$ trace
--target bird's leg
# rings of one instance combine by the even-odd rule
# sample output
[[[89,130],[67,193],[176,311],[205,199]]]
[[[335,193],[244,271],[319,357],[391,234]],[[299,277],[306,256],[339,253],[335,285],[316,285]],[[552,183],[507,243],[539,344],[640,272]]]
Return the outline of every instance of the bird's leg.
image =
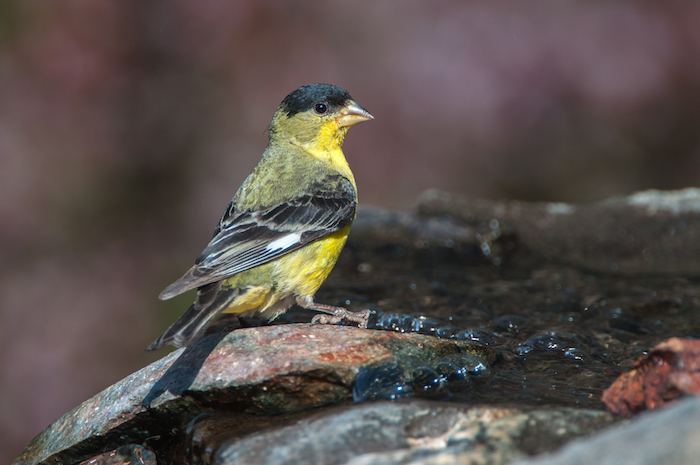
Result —
[[[358,312],[349,311],[342,307],[338,307],[314,302],[312,298],[299,296],[296,300],[300,306],[307,309],[325,313],[314,316],[311,322],[313,324],[336,324],[344,320],[349,322],[356,323],[361,328],[367,328],[369,318],[370,314],[370,310],[366,309]]]

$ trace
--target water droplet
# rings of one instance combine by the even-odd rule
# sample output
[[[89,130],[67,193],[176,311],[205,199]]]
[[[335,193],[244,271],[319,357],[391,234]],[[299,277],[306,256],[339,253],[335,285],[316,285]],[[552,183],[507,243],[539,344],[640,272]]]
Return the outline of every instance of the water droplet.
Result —
[[[480,330],[466,329],[456,333],[454,337],[461,340],[469,340],[483,344],[488,346],[489,345],[497,344],[499,340],[498,336],[494,333],[490,333]]]
[[[420,367],[413,371],[412,385],[416,395],[426,396],[431,397],[440,394],[445,388],[445,383],[446,379],[440,375],[437,371],[429,367]]]
[[[484,255],[489,255],[491,252],[489,244],[485,243],[482,242],[480,245],[481,250]]]
[[[442,360],[437,364],[436,369],[437,373],[443,378],[449,381],[462,381],[468,379],[469,372],[466,368],[458,364],[451,360]]]
[[[369,263],[362,263],[358,265],[358,271],[362,273],[368,273],[372,271],[372,265]]]
[[[457,332],[461,331],[460,330],[459,328],[452,326],[444,326],[442,327],[438,327],[435,332],[435,335],[439,338],[454,338]]]
[[[395,331],[404,333],[410,331],[414,320],[412,316],[400,313],[382,313],[377,316],[376,329]]]
[[[437,329],[442,323],[437,319],[425,316],[420,316],[415,318],[412,325],[412,331],[417,333],[431,335],[435,333]]]
[[[400,368],[396,364],[390,363],[377,365],[362,368],[358,374],[352,393],[354,402],[361,402],[366,400],[380,398],[393,399],[410,396],[413,392],[412,386],[408,384]]]

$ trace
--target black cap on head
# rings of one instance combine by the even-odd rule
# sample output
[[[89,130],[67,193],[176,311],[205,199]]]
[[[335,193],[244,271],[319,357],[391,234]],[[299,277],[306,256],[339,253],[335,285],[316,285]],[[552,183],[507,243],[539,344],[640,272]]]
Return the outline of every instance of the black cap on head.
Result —
[[[289,116],[311,109],[316,103],[323,102],[332,107],[339,107],[344,105],[346,101],[351,99],[350,94],[343,88],[327,84],[310,84],[301,87],[289,94],[282,102],[280,106]]]

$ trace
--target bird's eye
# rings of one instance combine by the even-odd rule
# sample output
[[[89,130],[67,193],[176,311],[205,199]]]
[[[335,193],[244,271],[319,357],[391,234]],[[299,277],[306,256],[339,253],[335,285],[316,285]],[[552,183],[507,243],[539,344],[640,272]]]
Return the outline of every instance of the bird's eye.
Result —
[[[324,103],[317,103],[316,105],[315,103],[314,109],[317,114],[323,114],[327,112],[328,108],[328,106]]]

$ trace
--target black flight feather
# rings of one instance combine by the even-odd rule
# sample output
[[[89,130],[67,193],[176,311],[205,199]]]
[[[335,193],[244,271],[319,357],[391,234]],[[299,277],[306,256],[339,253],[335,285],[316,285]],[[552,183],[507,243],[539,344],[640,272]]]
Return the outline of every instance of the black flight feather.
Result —
[[[356,214],[356,193],[349,180],[340,175],[330,175],[311,186],[310,193],[261,210],[238,210],[231,204],[222,218],[211,241],[197,259],[194,266],[179,280],[169,286],[161,293],[160,298],[165,300],[192,289],[207,285],[264,264],[341,229],[351,223]],[[274,244],[276,240],[281,240],[278,246]],[[298,234],[298,238],[290,235]]]

